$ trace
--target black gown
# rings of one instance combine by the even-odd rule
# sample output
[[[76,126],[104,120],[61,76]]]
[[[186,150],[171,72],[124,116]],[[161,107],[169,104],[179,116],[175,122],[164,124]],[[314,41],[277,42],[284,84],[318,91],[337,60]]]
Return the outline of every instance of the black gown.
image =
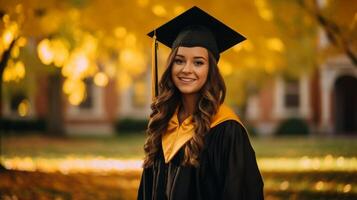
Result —
[[[200,163],[199,167],[185,166],[180,165],[183,155],[183,147],[170,162],[166,164],[163,156],[162,149],[152,167],[146,168],[143,171],[138,192],[138,200],[221,200],[253,200],[264,199],[263,194],[263,181],[256,162],[255,153],[251,145],[247,134],[243,126],[236,121],[231,120],[225,121],[210,129],[209,133],[205,137],[205,146],[200,155]]]

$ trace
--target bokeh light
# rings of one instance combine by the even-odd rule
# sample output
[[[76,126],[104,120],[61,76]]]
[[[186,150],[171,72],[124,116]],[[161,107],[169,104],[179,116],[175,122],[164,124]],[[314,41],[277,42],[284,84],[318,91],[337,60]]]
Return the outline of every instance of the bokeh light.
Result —
[[[7,65],[3,73],[3,81],[6,82],[14,81],[17,82],[24,78],[26,74],[26,72],[24,64],[22,61],[17,61],[15,64],[13,60],[10,60]]]
[[[42,63],[46,64],[47,65],[51,64],[51,63],[53,60],[54,54],[51,48],[50,40],[46,39],[45,39],[40,42],[39,43],[37,49],[39,57]]]
[[[18,112],[19,116],[24,117],[28,115],[29,113],[30,107],[30,103],[27,99],[23,99],[25,100],[22,100],[18,106]]]
[[[99,86],[103,87],[107,85],[109,80],[108,81],[108,77],[105,73],[101,72],[98,72],[94,77],[94,83],[98,86]]]

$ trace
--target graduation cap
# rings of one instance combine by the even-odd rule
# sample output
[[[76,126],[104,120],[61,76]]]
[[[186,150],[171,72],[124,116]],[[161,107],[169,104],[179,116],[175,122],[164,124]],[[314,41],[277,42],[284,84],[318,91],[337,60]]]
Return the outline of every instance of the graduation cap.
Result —
[[[194,6],[178,16],[156,29],[147,34],[153,38],[152,61],[152,89],[153,99],[157,96],[158,92],[157,87],[158,89],[157,60],[157,53],[158,41],[166,46],[170,48],[183,47],[193,47],[198,46],[206,48],[211,52],[218,62],[221,53],[235,45],[245,40],[246,38],[204,11],[199,8]]]

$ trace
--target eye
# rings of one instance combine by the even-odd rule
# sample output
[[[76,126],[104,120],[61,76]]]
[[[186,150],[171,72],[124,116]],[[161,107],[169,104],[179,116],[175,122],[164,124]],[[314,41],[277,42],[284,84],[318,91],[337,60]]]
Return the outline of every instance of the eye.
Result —
[[[174,60],[174,64],[179,65],[181,65],[185,62],[181,59],[177,58],[175,59]]]
[[[194,61],[194,65],[196,66],[200,66],[204,64],[204,62],[199,60],[198,61]]]

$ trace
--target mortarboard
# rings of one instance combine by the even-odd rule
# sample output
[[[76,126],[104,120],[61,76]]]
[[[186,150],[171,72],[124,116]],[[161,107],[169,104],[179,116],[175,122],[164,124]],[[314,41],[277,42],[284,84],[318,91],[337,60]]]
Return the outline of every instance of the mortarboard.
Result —
[[[157,96],[158,92],[157,87],[158,89],[157,60],[157,41],[170,48],[175,48],[180,46],[187,47],[201,46],[206,48],[213,54],[217,61],[219,60],[220,53],[245,40],[246,38],[204,11],[199,8],[194,6],[178,16],[156,29],[147,34],[153,38],[152,63],[152,91],[153,99]]]

